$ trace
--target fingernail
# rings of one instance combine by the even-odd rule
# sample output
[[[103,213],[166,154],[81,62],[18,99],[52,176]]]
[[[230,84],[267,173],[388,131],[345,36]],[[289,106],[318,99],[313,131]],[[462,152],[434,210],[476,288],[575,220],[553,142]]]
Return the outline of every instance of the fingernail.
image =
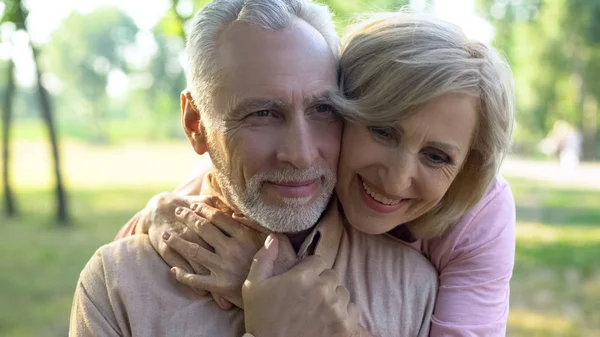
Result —
[[[273,236],[271,235],[269,235],[266,240],[265,243],[265,248],[269,248],[273,241]]]
[[[175,211],[175,214],[178,215],[179,215],[183,212],[183,208],[181,207],[177,207]]]
[[[174,276],[176,276],[176,270],[174,267],[170,269],[171,274]]]
[[[163,232],[162,235],[163,240],[169,240],[170,236],[171,236],[170,233],[166,232]]]
[[[193,210],[196,211],[198,208],[198,204],[193,204],[189,207]]]

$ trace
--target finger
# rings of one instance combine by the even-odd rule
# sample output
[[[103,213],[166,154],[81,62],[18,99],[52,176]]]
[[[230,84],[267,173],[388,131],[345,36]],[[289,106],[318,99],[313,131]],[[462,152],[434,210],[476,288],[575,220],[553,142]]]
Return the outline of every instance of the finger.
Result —
[[[258,225],[255,221],[249,219],[243,215],[242,214],[234,213],[232,214],[232,218],[245,226],[251,228]]]
[[[163,238],[163,234],[160,233],[157,228],[151,227],[148,235],[151,243],[153,247],[159,254],[166,263],[171,267],[176,266],[180,267],[189,272],[195,271],[189,263],[179,254],[173,250],[168,247]]]
[[[174,267],[170,269],[172,274],[176,279],[177,281],[197,291],[214,292],[219,289],[215,284],[213,277],[208,275],[199,275],[186,272],[180,268]]]
[[[194,205],[196,212],[204,218],[209,221],[223,232],[231,237],[238,238],[243,238],[248,236],[251,234],[250,229],[242,225],[231,217],[231,215],[227,214],[207,205],[199,204],[192,204],[192,209],[194,209]]]
[[[291,270],[298,274],[302,274],[313,277],[316,277],[320,275],[327,269],[327,264],[320,256],[314,255],[305,258],[299,261]]]
[[[188,261],[205,267],[212,271],[219,266],[219,259],[217,255],[198,245],[185,240],[175,235],[171,235],[168,233],[163,233],[163,239],[165,244],[179,254]]]
[[[354,303],[350,302],[349,301],[347,308],[347,310],[349,317],[353,320],[351,321],[360,322],[361,317],[361,313],[359,309]]]
[[[227,214],[231,214],[234,212],[233,211],[230,206],[225,203],[217,196],[203,196],[201,200],[199,200],[195,203],[202,203],[219,210]]]
[[[234,306],[231,302],[219,295],[217,295],[213,293],[213,295],[212,293],[213,298],[219,307],[223,310],[231,310]]]
[[[350,299],[350,295],[349,292],[344,286],[338,285],[335,290],[338,300],[342,302],[343,303],[349,303]]]
[[[278,255],[276,259],[274,269],[273,276],[279,275],[289,270],[298,263],[298,258],[296,252],[291,243],[286,235],[278,234],[271,234],[272,235],[277,237],[279,247],[278,248]]]
[[[161,256],[166,263],[171,267],[175,267],[176,266],[188,272],[194,272],[198,273],[198,271],[184,258],[177,252],[169,247],[165,241],[163,240],[159,246],[158,251]],[[202,267],[203,270],[207,268]]]
[[[337,272],[331,269],[325,269],[319,276],[323,281],[327,282],[327,284],[336,286],[339,285],[339,278]]]
[[[269,234],[268,230],[266,229],[256,222],[248,218],[241,214],[235,213],[233,213],[232,218],[250,229],[260,233]]]
[[[259,283],[273,276],[273,270],[278,251],[278,238],[273,235],[269,235],[265,241],[264,245],[255,255],[246,280],[244,284],[245,287],[250,286],[255,283]]]
[[[208,220],[203,218],[188,208],[181,207],[176,209],[175,213],[178,219],[191,229],[212,247],[216,249],[226,246],[227,237],[221,230],[216,227]]]

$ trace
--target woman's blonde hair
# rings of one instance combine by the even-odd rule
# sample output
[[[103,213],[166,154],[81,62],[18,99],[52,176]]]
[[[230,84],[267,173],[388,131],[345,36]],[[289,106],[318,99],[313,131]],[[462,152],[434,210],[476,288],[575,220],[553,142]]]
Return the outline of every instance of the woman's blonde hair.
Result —
[[[340,85],[350,104],[341,112],[348,121],[372,126],[395,124],[414,113],[428,101],[447,93],[462,93],[478,97],[478,122],[469,152],[460,171],[439,203],[432,209],[407,225],[416,238],[428,238],[439,235],[459,220],[465,211],[479,202],[496,173],[510,145],[514,116],[514,94],[512,74],[507,63],[494,49],[479,42],[469,40],[459,27],[427,14],[402,12],[380,15],[360,23],[347,34],[342,43],[342,52],[340,62]]]

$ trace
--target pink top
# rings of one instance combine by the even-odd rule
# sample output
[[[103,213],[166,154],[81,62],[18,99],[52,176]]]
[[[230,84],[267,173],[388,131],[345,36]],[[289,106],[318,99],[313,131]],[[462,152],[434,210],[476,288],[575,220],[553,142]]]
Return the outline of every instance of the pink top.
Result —
[[[429,259],[439,272],[439,290],[431,326],[430,336],[505,336],[509,307],[509,284],[514,264],[516,235],[515,230],[516,221],[514,200],[508,183],[498,175],[490,185],[485,195],[479,203],[462,217],[460,221],[442,237],[413,243],[412,246],[420,250]]]
[[[461,337],[476,336],[505,336],[509,307],[509,283],[514,265],[515,243],[515,204],[509,185],[503,178],[497,176],[492,182],[482,200],[462,217],[461,221],[440,238],[414,242],[410,245],[421,251],[439,271],[439,290],[430,332],[430,337],[453,336]],[[191,178],[175,191],[185,195],[199,194],[202,179],[202,175]],[[138,217],[137,215],[120,231],[117,238],[134,234]]]

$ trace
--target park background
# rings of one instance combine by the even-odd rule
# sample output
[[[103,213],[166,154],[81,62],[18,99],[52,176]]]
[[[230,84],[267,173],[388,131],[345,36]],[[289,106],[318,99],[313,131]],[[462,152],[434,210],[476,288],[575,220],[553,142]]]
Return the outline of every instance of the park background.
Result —
[[[66,336],[70,307],[78,274],[97,247],[111,241],[121,225],[158,192],[171,190],[189,174],[199,160],[184,139],[179,120],[179,93],[185,87],[183,50],[186,27],[194,12],[208,2],[193,0],[56,0],[0,1],[0,106],[2,114],[2,205],[0,217],[0,336]],[[505,54],[513,69],[517,88],[517,121],[512,155],[506,160],[501,172],[511,184],[517,206],[517,241],[516,262],[512,284],[508,336],[600,336],[600,164],[593,163],[600,158],[599,116],[600,84],[600,0],[457,0],[451,1],[333,0],[324,2],[333,9],[339,33],[361,13],[397,9],[408,4],[435,13],[462,26],[470,36],[493,44]],[[583,136],[583,162],[579,165],[560,166],[546,139],[559,120]]]

